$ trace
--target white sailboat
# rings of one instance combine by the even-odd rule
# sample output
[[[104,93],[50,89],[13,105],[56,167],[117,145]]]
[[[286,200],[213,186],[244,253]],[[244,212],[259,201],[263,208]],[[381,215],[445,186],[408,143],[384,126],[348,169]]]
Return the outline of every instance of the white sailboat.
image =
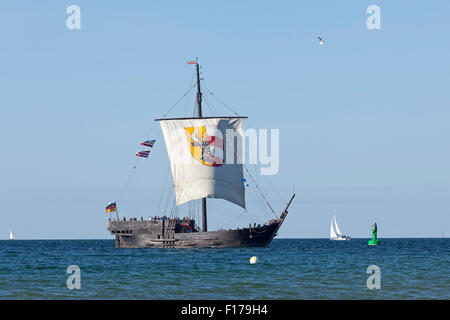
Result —
[[[349,240],[352,238],[349,236],[342,235],[342,234],[337,224],[335,213],[335,211],[333,208],[333,217],[331,222],[330,231],[330,240]]]
[[[10,231],[9,240],[14,240],[13,230],[11,229]]]

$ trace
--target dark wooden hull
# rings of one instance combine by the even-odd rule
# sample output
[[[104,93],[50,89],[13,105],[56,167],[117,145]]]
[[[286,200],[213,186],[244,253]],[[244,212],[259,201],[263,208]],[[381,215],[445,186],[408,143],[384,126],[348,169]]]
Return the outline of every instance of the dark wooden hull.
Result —
[[[278,222],[270,225],[257,228],[251,228],[228,230],[223,230],[207,232],[179,233],[175,234],[174,239],[160,239],[154,238],[152,234],[144,233],[137,233],[130,235],[115,235],[116,239],[116,247],[121,248],[143,248],[147,247],[162,248],[203,248],[208,247],[213,248],[236,247],[265,247],[270,243],[278,226]]]
[[[153,221],[110,221],[108,225],[108,230],[115,235],[115,244],[117,248],[214,248],[237,247],[266,247],[276,235],[287,213],[283,213],[279,219],[275,219],[266,224],[261,226],[238,229],[203,232],[174,233],[173,220]]]

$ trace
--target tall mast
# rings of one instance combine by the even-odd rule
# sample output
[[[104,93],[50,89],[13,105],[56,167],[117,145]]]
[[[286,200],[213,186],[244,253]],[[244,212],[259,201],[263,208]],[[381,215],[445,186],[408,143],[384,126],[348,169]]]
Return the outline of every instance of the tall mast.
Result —
[[[199,70],[200,68],[198,63],[198,61],[196,65],[197,83],[197,96],[198,114],[198,118],[202,118],[202,105],[201,107],[202,100],[202,96],[200,82],[200,74]],[[206,198],[202,198],[202,214],[203,232],[207,232],[207,209]]]
[[[200,84],[200,78],[199,65],[197,62],[196,66],[197,82],[197,97],[198,113],[198,117],[201,118],[202,118],[202,105],[201,107],[202,100],[202,96]]]

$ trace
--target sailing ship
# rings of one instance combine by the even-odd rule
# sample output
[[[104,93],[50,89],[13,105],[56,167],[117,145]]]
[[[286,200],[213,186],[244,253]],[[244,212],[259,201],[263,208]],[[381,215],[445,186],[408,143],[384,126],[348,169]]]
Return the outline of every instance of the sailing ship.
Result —
[[[247,117],[239,116],[226,116],[204,117],[202,110],[202,100],[201,81],[198,61],[191,61],[187,63],[196,65],[196,85],[197,89],[196,102],[196,116],[183,118],[167,118],[155,119],[161,126],[169,157],[175,193],[176,207],[196,200],[201,201],[202,229],[197,225],[195,220],[190,217],[179,218],[168,211],[160,212],[158,216],[145,220],[119,218],[118,213],[115,219],[109,219],[107,228],[111,234],[115,236],[115,247],[120,248],[141,248],[145,247],[168,248],[237,247],[267,247],[275,236],[283,223],[288,213],[288,209],[295,195],[294,193],[279,216],[274,211],[266,200],[266,203],[275,215],[275,219],[271,219],[262,225],[254,223],[242,228],[209,231],[207,221],[207,198],[222,199],[245,209],[245,189],[247,185],[243,173],[244,164],[236,163],[231,164],[224,160],[230,156],[237,159],[238,148],[232,148],[233,152],[227,153],[223,146],[228,142],[222,139],[231,131],[236,138],[242,138],[241,134],[243,121]],[[108,204],[107,212],[117,211],[116,202]],[[148,157],[148,152],[143,156]],[[247,173],[251,176],[246,168]]]
[[[14,237],[12,228],[11,228],[9,236],[9,240],[14,240]]]
[[[349,240],[352,238],[349,236],[342,235],[342,234],[338,226],[335,213],[335,211],[333,208],[333,216],[331,221],[330,232],[330,240]]]

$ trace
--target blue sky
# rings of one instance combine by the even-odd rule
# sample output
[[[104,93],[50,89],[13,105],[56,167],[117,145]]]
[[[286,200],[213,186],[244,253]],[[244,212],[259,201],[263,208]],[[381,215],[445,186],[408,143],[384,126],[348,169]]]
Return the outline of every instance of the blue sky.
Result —
[[[7,238],[11,225],[21,239],[112,238],[106,230],[105,203],[117,199],[121,214],[137,217],[155,215],[168,166],[166,151],[162,143],[156,144],[151,158],[140,161],[127,188],[128,179],[141,139],[155,138],[162,142],[160,128],[153,126],[153,119],[160,117],[188,90],[194,69],[185,62],[199,56],[206,84],[222,100],[243,115],[249,116],[246,128],[280,128],[280,171],[276,176],[260,177],[262,187],[274,208],[281,211],[295,184],[296,197],[279,237],[327,237],[333,207],[342,231],[356,237],[370,237],[370,223],[377,221],[380,237],[438,237],[450,233],[450,137],[449,42],[448,1],[280,1],[114,1],[3,1],[0,5],[0,93],[1,174],[0,193],[1,211],[0,238]],[[233,220],[240,210],[211,199],[210,228],[217,227],[218,221]],[[68,30],[66,8],[73,3],[81,7],[81,30]],[[366,9],[371,3],[381,7],[381,30],[368,30]],[[172,116],[182,115],[191,105],[183,102],[173,111]],[[205,94],[214,108],[229,116],[230,112]],[[316,35],[322,36],[327,44],[319,47]],[[258,206],[249,206],[249,213],[257,215]]]

